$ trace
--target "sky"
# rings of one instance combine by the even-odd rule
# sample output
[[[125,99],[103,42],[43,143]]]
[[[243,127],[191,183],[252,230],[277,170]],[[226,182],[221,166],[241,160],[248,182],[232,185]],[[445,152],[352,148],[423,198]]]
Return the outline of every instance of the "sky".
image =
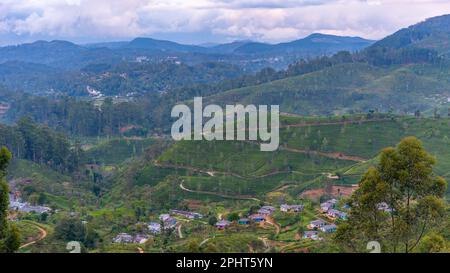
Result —
[[[241,40],[252,40],[273,43],[295,40],[313,33],[320,33],[350,36],[358,36],[370,39],[380,39],[404,27],[420,22],[427,18],[450,13],[450,0],[268,0],[264,1],[260,0],[0,0],[0,45],[16,44],[38,40],[67,40],[78,43],[85,43],[128,40],[138,37],[150,37],[160,39],[166,39],[188,44],[219,43]]]

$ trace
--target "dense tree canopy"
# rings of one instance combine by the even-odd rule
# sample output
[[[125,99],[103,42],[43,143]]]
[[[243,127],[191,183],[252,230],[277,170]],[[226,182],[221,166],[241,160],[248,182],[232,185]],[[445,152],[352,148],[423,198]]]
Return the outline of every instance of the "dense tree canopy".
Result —
[[[55,132],[47,126],[39,125],[28,118],[21,118],[15,126],[8,126],[0,125],[0,144],[5,146],[10,149],[15,158],[24,159],[47,165],[59,171],[71,171],[76,169],[80,160],[80,152],[76,148],[72,148],[67,137],[60,133]]]
[[[11,156],[8,150],[4,146],[0,150],[0,253],[11,252],[16,251],[19,247],[20,239],[20,235],[16,227],[12,224],[8,222],[7,218],[9,203],[9,191],[8,186],[4,180],[6,169]]]

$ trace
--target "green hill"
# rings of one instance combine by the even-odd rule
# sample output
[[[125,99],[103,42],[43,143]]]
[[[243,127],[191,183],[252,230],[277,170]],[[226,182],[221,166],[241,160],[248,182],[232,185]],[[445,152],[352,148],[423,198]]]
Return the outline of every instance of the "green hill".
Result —
[[[406,111],[411,113],[419,109],[423,111],[437,107],[447,102],[447,96],[450,96],[450,82],[448,81],[450,73],[450,66],[440,68],[439,72],[435,71],[433,66],[420,64],[406,66],[380,67],[362,63],[348,63],[333,66],[314,72],[299,76],[291,77],[259,85],[232,90],[209,97],[205,100],[211,103],[217,103],[222,105],[235,103],[250,104],[279,104],[281,111],[309,115],[321,115],[340,114],[348,112],[366,112],[372,109],[376,109],[387,112],[392,110],[400,113]]]
[[[354,54],[342,53],[330,57],[292,64],[285,74],[279,76],[277,80],[257,85],[227,91],[209,97],[209,101],[223,105],[230,103],[259,104],[279,104],[282,111],[307,115],[328,115],[359,112],[377,109],[384,112],[391,111],[398,113],[413,113],[418,110],[423,111],[442,107],[450,96],[450,63],[447,57],[450,51],[450,47],[448,42],[450,35],[450,15],[432,18],[399,31]]]
[[[113,185],[112,196],[132,196],[136,198],[151,196],[150,203],[160,208],[162,202],[168,206],[174,206],[187,199],[208,200],[231,200],[235,199],[248,200],[255,198],[263,201],[267,193],[289,186],[293,199],[303,190],[323,187],[330,174],[337,174],[341,177],[333,183],[341,185],[357,183],[363,173],[376,162],[376,158],[381,149],[395,145],[405,136],[415,136],[422,140],[427,150],[438,159],[435,172],[450,181],[450,132],[449,119],[437,119],[401,117],[388,117],[388,115],[375,115],[370,119],[365,116],[356,116],[325,118],[282,117],[281,141],[279,150],[273,153],[261,152],[258,145],[252,142],[204,141],[182,141],[174,144],[152,159],[142,159],[128,165],[119,171]]]
[[[450,38],[450,15],[439,16],[431,18],[407,28],[402,29],[397,32],[374,44],[373,47],[394,48],[402,48],[411,47],[429,49],[437,51],[440,55],[448,55],[450,52],[450,45],[448,42]]]

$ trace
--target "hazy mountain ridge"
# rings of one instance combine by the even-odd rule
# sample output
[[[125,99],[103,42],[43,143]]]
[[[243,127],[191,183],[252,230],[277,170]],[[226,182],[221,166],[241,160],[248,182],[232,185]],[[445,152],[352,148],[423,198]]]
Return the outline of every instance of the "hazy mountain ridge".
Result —
[[[309,62],[295,64],[291,66],[290,70],[295,72],[275,81],[259,85],[241,88],[214,95],[208,99],[212,102],[221,104],[234,103],[249,103],[280,104],[283,111],[308,115],[312,114],[321,115],[340,114],[355,111],[365,112],[370,110],[393,111],[400,113],[406,112],[411,113],[417,110],[425,111],[433,108],[446,109],[450,96],[450,62],[445,56],[450,35],[450,15],[428,19],[423,22],[399,31],[352,55],[338,54],[332,57],[319,59]]]
[[[130,61],[141,55],[163,55],[175,57],[185,54],[219,54],[214,59],[224,61],[228,58],[232,59],[235,54],[241,55],[243,54],[258,55],[294,53],[300,56],[311,57],[334,53],[340,50],[347,50],[351,51],[361,49],[371,44],[371,42],[358,37],[356,43],[347,37],[320,35],[324,37],[319,43],[310,37],[288,43],[274,45],[244,41],[222,44],[211,47],[205,47],[194,45],[187,45],[169,41],[140,37],[128,42],[113,42],[83,45],[79,45],[66,41],[42,41],[14,46],[8,46],[0,48],[0,63],[11,61],[21,61],[31,63],[38,63],[70,69],[77,69],[90,63],[97,63],[101,62],[112,63],[124,60]],[[317,40],[319,34],[313,35]]]
[[[450,50],[450,15],[445,15],[428,19],[423,22],[413,25],[407,28],[402,29],[380,41],[376,42],[372,47],[397,48],[395,49],[410,47],[414,47],[435,50],[441,54],[448,54]]]
[[[315,33],[315,34],[310,35],[305,38],[289,42],[272,45],[261,43],[248,43],[243,45],[234,51],[238,53],[249,54],[274,53],[278,53],[285,52],[283,53],[311,54],[313,50],[319,50],[325,55],[332,52],[337,52],[342,50],[349,51],[354,51],[359,50],[371,45],[375,41],[368,40],[358,37],[345,37]]]

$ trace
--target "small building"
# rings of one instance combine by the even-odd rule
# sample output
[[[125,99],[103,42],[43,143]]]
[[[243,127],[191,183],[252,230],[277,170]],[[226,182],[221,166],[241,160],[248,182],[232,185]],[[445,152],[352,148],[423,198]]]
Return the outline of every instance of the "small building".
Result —
[[[230,221],[226,220],[221,220],[216,223],[216,227],[219,229],[224,229],[230,225],[231,223]]]
[[[273,212],[273,211],[261,208],[262,209],[260,209],[257,211],[259,215],[260,214],[266,216],[270,216]]]
[[[302,212],[304,210],[304,206],[302,205],[290,205],[284,204],[280,206],[280,211],[285,212]]]
[[[332,218],[336,218],[343,219],[343,220],[347,218],[347,214],[344,212],[342,212],[338,210],[334,209],[330,209],[329,211],[328,209],[327,215]]]
[[[149,238],[149,236],[144,234],[140,234],[136,235],[133,241],[135,243],[139,244],[143,244],[147,242]]]
[[[271,213],[275,212],[276,208],[272,206],[264,206],[260,208],[271,212],[273,212]]]
[[[302,212],[304,209],[304,205],[291,205],[291,211],[296,212]]]
[[[336,231],[337,227],[336,225],[332,224],[330,225],[326,225],[321,227],[320,230],[326,233],[332,233]]]
[[[321,211],[325,213],[329,211],[328,210],[332,209],[333,207],[334,209],[334,204],[327,201],[328,202],[323,203],[320,205]]]
[[[263,215],[257,214],[252,214],[254,215],[250,215],[249,217],[253,222],[258,223],[263,222],[265,221],[265,217]]]
[[[164,226],[164,229],[170,229],[175,227],[177,223],[176,219],[172,218],[169,214],[163,214],[158,218],[163,222]]]
[[[326,225],[326,222],[324,220],[318,219],[320,220],[315,220],[310,222],[309,228],[312,229],[316,229],[316,228],[318,229]]]
[[[377,204],[377,209],[381,211],[384,211],[390,213],[393,211],[386,202],[382,202],[382,203]]]
[[[337,214],[337,217],[342,220],[346,220],[347,218],[347,213],[343,212],[338,211],[340,212]]]
[[[114,243],[133,243],[133,236],[126,233],[121,233],[117,235],[113,240]]]
[[[203,218],[203,215],[199,213],[185,211],[177,210],[171,210],[170,213],[174,215],[177,215],[185,217],[191,219],[199,219]]]
[[[285,204],[282,204],[280,207],[280,211],[284,212],[288,212],[290,210],[290,206]]]
[[[159,218],[161,221],[165,221],[170,218],[171,218],[170,215],[171,214],[161,214],[159,217]]]
[[[170,229],[175,227],[177,223],[176,219],[172,218],[170,218],[165,221],[164,222],[164,228],[166,229]]]
[[[150,222],[147,227],[149,232],[155,234],[159,234],[161,231],[161,224],[159,223],[154,222]]]
[[[242,218],[238,220],[238,224],[243,225],[248,225],[250,224],[250,220],[247,218]]]
[[[303,239],[319,240],[320,239],[319,234],[319,232],[317,231],[305,231],[303,235]]]

